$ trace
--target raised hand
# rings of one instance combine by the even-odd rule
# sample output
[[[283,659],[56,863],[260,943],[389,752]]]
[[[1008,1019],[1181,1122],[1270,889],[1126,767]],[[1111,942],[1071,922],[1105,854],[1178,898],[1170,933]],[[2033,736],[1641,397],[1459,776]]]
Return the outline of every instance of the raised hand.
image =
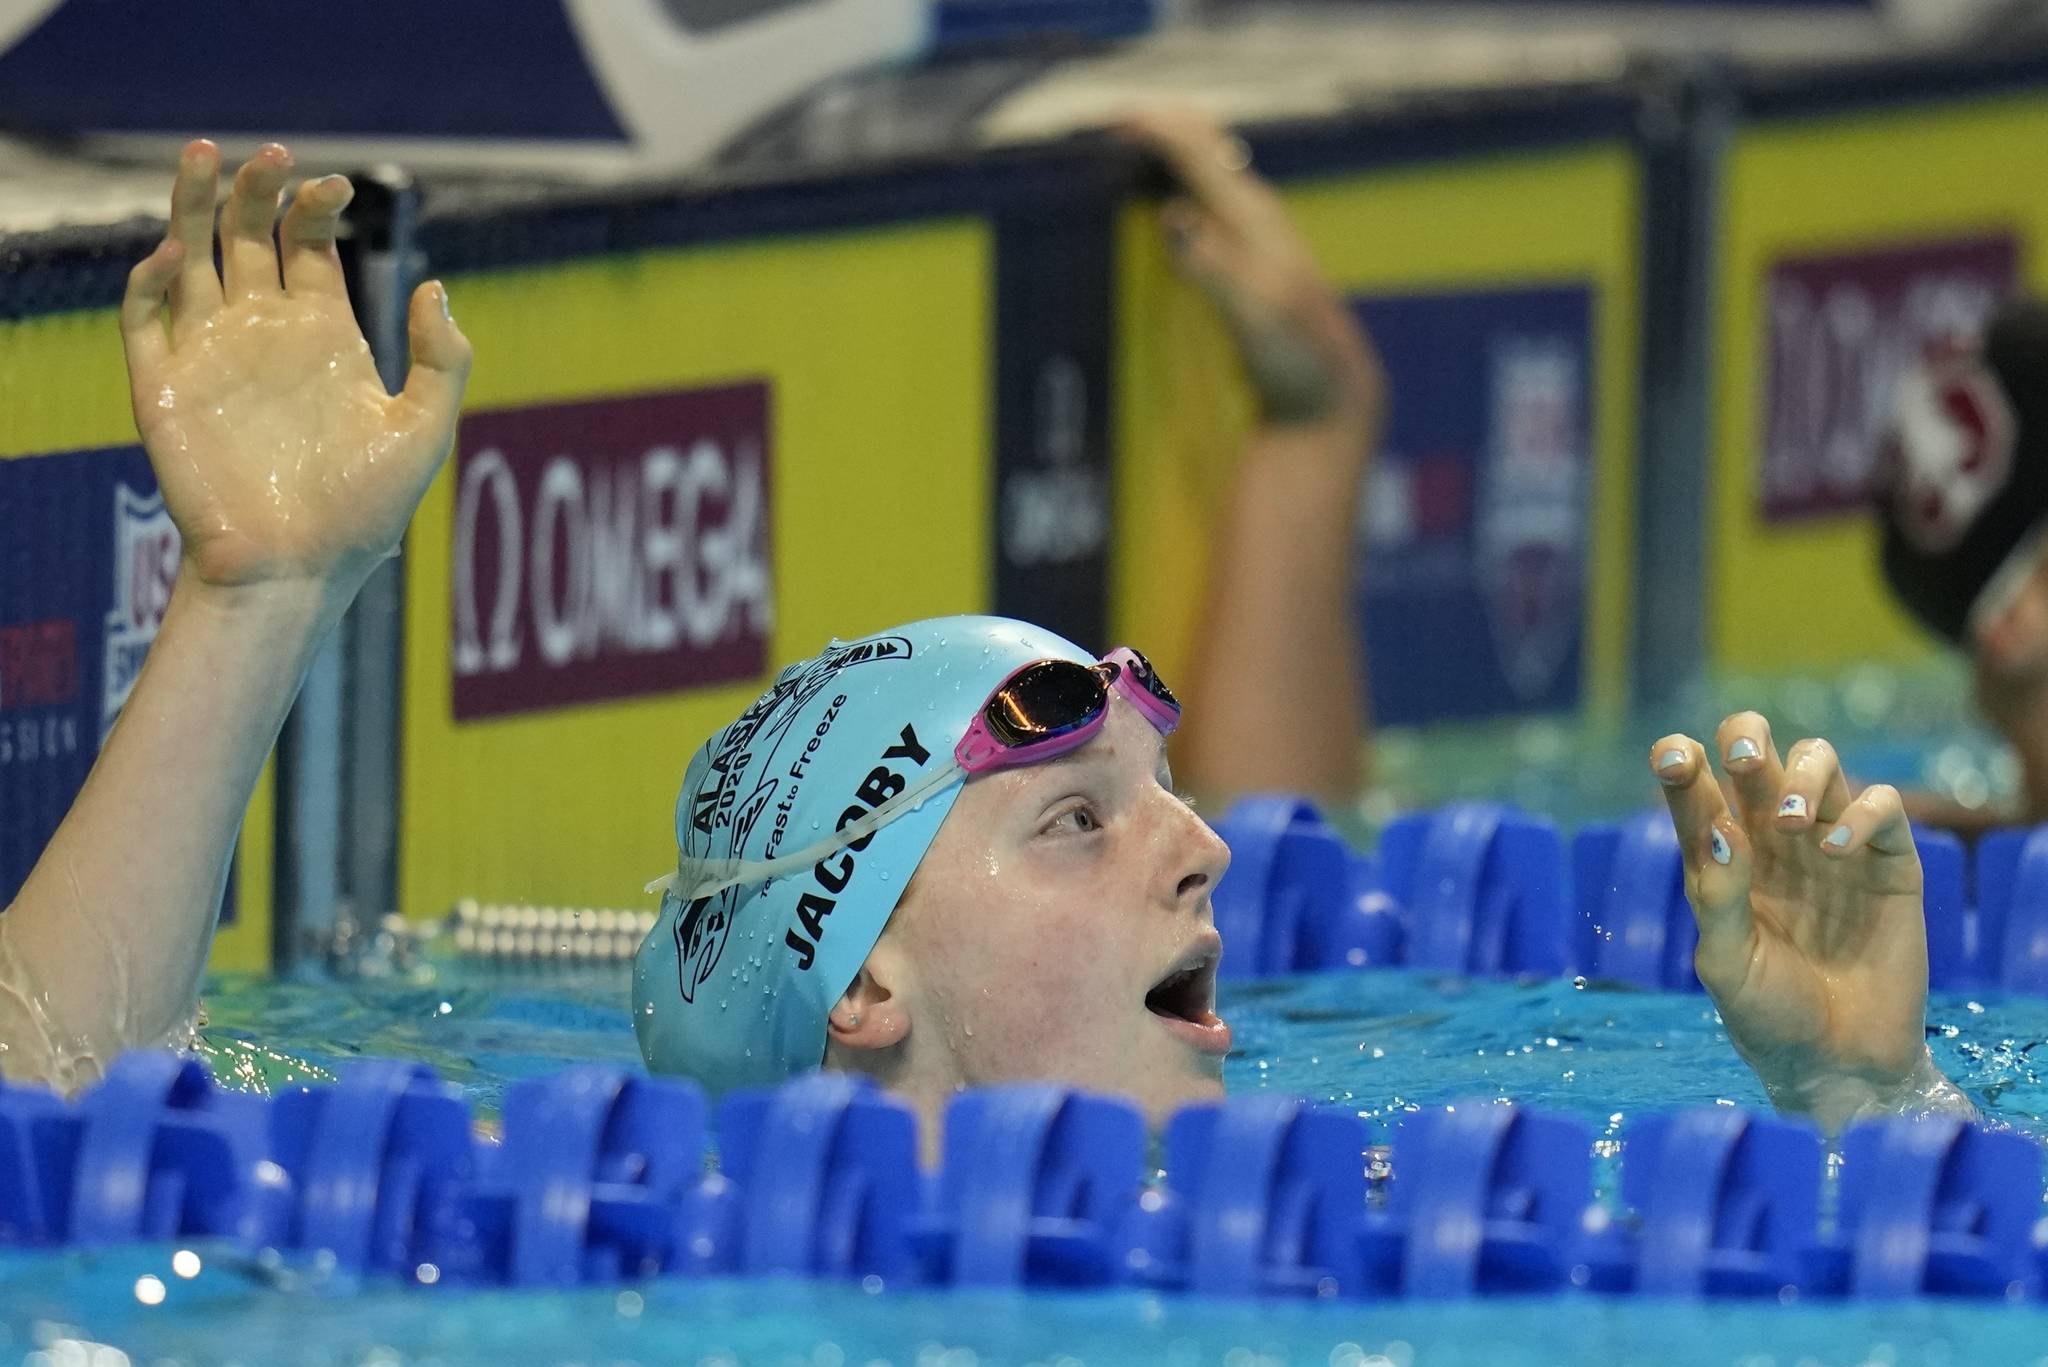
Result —
[[[386,394],[348,300],[334,238],[352,187],[338,175],[302,183],[273,239],[279,195],[293,164],[285,148],[269,144],[241,168],[219,220],[221,270],[212,263],[219,152],[207,141],[184,148],[173,189],[170,228],[165,241],[133,270],[120,315],[137,424],[184,545],[186,571],[210,586],[240,586],[281,580],[318,581],[344,602],[378,561],[392,553],[419,498],[448,452],[471,356],[438,283],[423,284],[411,300],[409,323],[413,368],[401,395]]]
[[[1659,739],[1650,754],[1681,844],[1688,894],[1699,926],[1696,971],[1717,1005],[1732,1042],[1781,1109],[1810,1115],[1832,1130],[1861,1114],[1918,1110],[1969,1110],[1968,1101],[1935,1069],[1924,1040],[1927,964],[1921,864],[1897,790],[1878,784],[1852,796],[1833,748],[1824,739],[1801,740],[1781,760],[1764,717],[1748,711],[1724,720],[1715,740],[1730,780],[1724,794],[1699,743],[1680,734]]]
[[[1229,327],[1268,422],[1296,423],[1348,418],[1365,429],[1355,448],[1362,458],[1377,437],[1384,404],[1384,380],[1369,342],[1318,268],[1312,251],[1276,192],[1250,172],[1245,145],[1202,114],[1188,109],[1164,109],[1135,114],[1122,124],[1121,134],[1165,159],[1184,191],[1163,208],[1161,218],[1177,267],[1213,300]]]

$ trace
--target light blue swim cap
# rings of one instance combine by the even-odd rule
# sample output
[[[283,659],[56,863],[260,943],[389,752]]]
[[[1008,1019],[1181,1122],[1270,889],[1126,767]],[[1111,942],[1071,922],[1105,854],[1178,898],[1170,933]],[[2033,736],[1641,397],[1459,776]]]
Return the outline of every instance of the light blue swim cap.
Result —
[[[832,641],[820,655],[785,668],[772,687],[696,752],[687,769],[674,813],[683,881],[665,891],[659,919],[635,956],[633,1018],[644,1059],[653,1071],[686,1074],[713,1092],[774,1083],[823,1062],[829,1012],[856,976],[962,787],[955,779],[879,829],[796,872],[691,898],[687,894],[691,866],[727,860],[763,861],[803,850],[954,761],[952,752],[987,696],[1017,668],[1050,657],[1090,663],[1094,657],[1052,632],[1019,621],[983,615],[925,620],[850,642]]]

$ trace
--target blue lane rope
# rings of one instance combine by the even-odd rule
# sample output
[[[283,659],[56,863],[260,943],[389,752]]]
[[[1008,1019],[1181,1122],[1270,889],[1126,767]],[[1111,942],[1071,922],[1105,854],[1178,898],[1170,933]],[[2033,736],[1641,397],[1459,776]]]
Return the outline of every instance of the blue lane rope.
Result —
[[[1233,850],[1232,868],[1215,895],[1216,920],[1228,948],[1223,967],[1230,977],[1254,977],[1395,964],[1469,976],[1583,975],[1664,990],[1700,992],[1691,961],[1697,932],[1685,898],[1678,846],[1666,812],[1653,808],[1620,823],[1589,823],[1567,838],[1556,824],[1500,804],[1462,803],[1400,817],[1387,826],[1372,854],[1352,850],[1306,801],[1289,795],[1246,798],[1214,824]],[[2001,989],[2048,995],[2048,826],[1988,832],[1972,856],[1953,834],[1916,832],[1924,873],[1930,985],[1935,990]]]
[[[502,1141],[479,1138],[462,1095],[417,1062],[365,1061],[335,1085],[266,1098],[219,1090],[195,1060],[136,1052],[73,1102],[34,1087],[0,1086],[0,1245],[57,1247],[203,1238],[321,1258],[341,1274],[459,1285],[565,1286],[659,1276],[801,1276],[937,1287],[1127,1287],[1208,1296],[1368,1299],[1552,1293],[2048,1300],[2048,1222],[2042,1222],[2042,1153],[2030,1138],[1942,1119],[1873,1121],[1847,1133],[1836,1212],[1823,1219],[1824,1144],[1809,1126],[1722,1106],[1638,1119],[1621,1160],[1620,1213],[1592,1199],[1592,1136],[1577,1120],[1486,1101],[1406,1116],[1393,1134],[1393,1178],[1370,1187],[1372,1131],[1358,1114],[1263,1092],[1181,1111],[1165,1127],[1166,1178],[1147,1181],[1148,1130],[1129,1103],[1044,1083],[969,1091],[952,1102],[939,1170],[920,1169],[916,1116],[900,1101],[854,1077],[814,1072],[773,1090],[733,1094],[717,1108],[718,1165],[708,1163],[711,1111],[693,1086],[595,1066],[517,1083],[506,1092]],[[1564,838],[1554,825],[1504,807],[1469,803],[1396,821],[1373,855],[1352,852],[1303,801],[1269,797],[1242,804],[1218,824],[1239,853],[1216,914],[1260,974],[1407,962],[1462,973],[1586,972],[1665,989],[1690,986],[1691,922],[1669,821],[1656,811]],[[1986,836],[1972,865],[1952,837],[1922,835],[1934,985],[2048,988],[2048,828]]]
[[[1147,1180],[1145,1121],[1130,1103],[1040,1083],[968,1091],[953,1102],[940,1170],[919,1168],[915,1116],[904,1103],[852,1076],[818,1073],[725,1100],[718,1113],[721,1164],[707,1165],[706,1104],[691,1085],[590,1066],[516,1084],[507,1094],[502,1141],[477,1136],[462,1098],[420,1064],[368,1061],[336,1084],[268,1099],[218,1090],[194,1061],[139,1052],[73,1103],[29,1087],[0,1088],[0,1243],[56,1247],[206,1238],[322,1260],[344,1274],[454,1285],[571,1286],[664,1276],[800,1276],[914,1287],[1126,1287],[1203,1296],[1361,1300],[1581,1293],[1739,1297],[2048,1299],[2048,1249],[2041,1238],[2042,1153],[2029,1138],[1941,1119],[1872,1121],[1847,1133],[1838,1212],[1820,1216],[1826,1156],[1819,1135],[1798,1122],[1718,1107],[1643,1118],[1626,1140],[1618,1213],[1593,1199],[1591,1132],[1576,1119],[1485,1101],[1408,1115],[1396,1128],[1385,1189],[1370,1188],[1371,1130],[1358,1114],[1265,1092],[1181,1110],[1166,1127],[1164,1181]]]

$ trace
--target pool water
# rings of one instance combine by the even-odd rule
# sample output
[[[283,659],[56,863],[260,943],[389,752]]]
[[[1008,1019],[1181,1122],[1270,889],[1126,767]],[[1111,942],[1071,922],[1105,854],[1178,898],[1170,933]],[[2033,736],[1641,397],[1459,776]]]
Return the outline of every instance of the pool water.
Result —
[[[199,1276],[179,1277],[169,1247],[96,1254],[0,1255],[0,1356],[44,1367],[119,1367],[120,1363],[366,1364],[678,1363],[965,1367],[981,1364],[1347,1364],[1351,1367],[1612,1363],[1794,1367],[1799,1364],[2048,1362],[2048,1315],[2004,1306],[1693,1305],[1585,1297],[1458,1304],[1227,1304],[1129,1294],[948,1295],[801,1283],[671,1281],[549,1294],[329,1285],[314,1268],[258,1269],[223,1250],[202,1249]],[[1233,1089],[1275,1088],[1353,1107],[1386,1128],[1408,1108],[1499,1096],[1571,1113],[1587,1123],[1606,1172],[1634,1117],[1681,1103],[1763,1104],[1758,1088],[1729,1049],[1705,998],[1559,981],[1460,981],[1386,969],[1225,986],[1222,1005],[1239,1032],[1227,1069]],[[622,966],[580,966],[554,971],[435,961],[402,976],[346,984],[217,979],[209,994],[206,1052],[218,1075],[234,1084],[269,1089],[327,1078],[361,1053],[423,1058],[489,1113],[510,1081],[590,1060],[637,1067]],[[1930,1012],[1930,1039],[1940,1062],[1993,1116],[2048,1135],[2048,1093],[2032,1061],[2048,1030],[2048,1001],[2013,997],[1938,997]]]

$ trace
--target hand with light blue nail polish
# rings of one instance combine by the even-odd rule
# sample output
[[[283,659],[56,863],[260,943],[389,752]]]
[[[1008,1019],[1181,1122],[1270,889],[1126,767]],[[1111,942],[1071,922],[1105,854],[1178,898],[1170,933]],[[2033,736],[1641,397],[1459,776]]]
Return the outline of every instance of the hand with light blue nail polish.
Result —
[[[1833,748],[1817,738],[1798,742],[1781,759],[1764,717],[1744,712],[1725,720],[1715,739],[1728,776],[1726,789],[1716,780],[1706,747],[1684,736],[1665,737],[1651,748],[1651,765],[1668,802],[1683,853],[1687,892],[1700,929],[1695,968],[1716,1004],[1733,1046],[1756,1073],[1774,1104],[1836,1130],[1862,1115],[1916,1111],[1974,1112],[1969,1102],[1935,1067],[1925,1045],[1926,949],[1921,868],[1898,792],[1882,784],[1852,795]]]

